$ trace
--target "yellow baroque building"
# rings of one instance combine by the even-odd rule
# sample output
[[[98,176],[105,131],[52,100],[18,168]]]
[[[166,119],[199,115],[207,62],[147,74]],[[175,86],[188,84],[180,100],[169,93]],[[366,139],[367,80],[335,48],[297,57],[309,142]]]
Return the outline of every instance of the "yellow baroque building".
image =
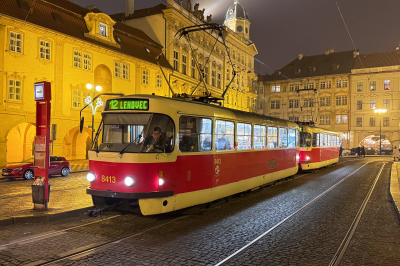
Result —
[[[85,120],[84,132],[79,134],[79,111],[86,105],[85,101],[88,97],[98,93],[149,94],[153,93],[164,96],[168,95],[168,87],[154,58],[162,53],[162,46],[154,41],[141,30],[116,22],[93,6],[84,8],[65,0],[1,0],[0,7],[0,113],[2,126],[0,128],[0,166],[13,162],[18,162],[33,157],[33,142],[36,132],[35,119],[34,83],[44,81],[51,82],[52,92],[51,123],[57,125],[56,139],[53,143],[52,154],[56,156],[64,156],[69,160],[86,159],[92,136],[91,126],[92,118],[92,111],[89,107],[83,113]],[[168,76],[172,67],[162,56],[161,65]],[[99,107],[94,117],[96,130],[101,119]],[[88,83],[102,88],[101,92],[86,89]]]

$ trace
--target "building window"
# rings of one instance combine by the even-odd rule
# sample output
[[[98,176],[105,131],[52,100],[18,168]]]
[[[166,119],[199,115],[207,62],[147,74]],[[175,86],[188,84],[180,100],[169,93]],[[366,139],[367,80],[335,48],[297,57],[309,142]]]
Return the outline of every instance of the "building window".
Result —
[[[147,70],[143,70],[142,73],[142,82],[143,84],[148,85],[149,83],[149,71]]]
[[[325,116],[325,121],[326,119],[325,123],[326,125],[330,125],[330,116]]]
[[[390,106],[390,100],[388,99],[384,99],[384,108],[389,108]]]
[[[187,73],[186,69],[187,65],[187,57],[186,55],[182,55],[182,74],[186,75]]]
[[[331,81],[327,81],[326,84],[326,88],[329,89],[331,88],[332,84],[332,82]]]
[[[212,70],[212,86],[214,86],[215,88],[216,82],[216,71],[214,70]]]
[[[303,106],[304,107],[308,107],[308,105],[309,99],[304,99]]]
[[[312,99],[309,99],[309,107],[314,107],[314,99],[310,98]]]
[[[347,124],[347,115],[336,115],[336,124]]]
[[[263,103],[261,101],[259,104],[259,109],[261,109],[262,111],[263,107]]]
[[[298,108],[299,108],[299,100],[295,100],[295,106],[293,107]]]
[[[40,58],[43,59],[47,60],[51,60],[51,43],[43,40],[40,40],[39,45],[39,50]]]
[[[194,56],[191,61],[191,77],[195,79],[196,77],[196,64]]]
[[[293,92],[294,90],[294,84],[291,84],[290,87],[290,92]]]
[[[320,125],[324,125],[325,121],[324,117],[325,118],[324,116],[320,116]]]
[[[357,110],[362,110],[362,101],[357,101]]]
[[[325,106],[325,98],[320,98],[320,105],[321,107]]]
[[[22,97],[22,82],[19,80],[17,80],[9,79],[8,86],[8,100],[19,101],[21,101]]]
[[[375,127],[375,118],[374,117],[370,117],[370,127]]]
[[[10,31],[10,39],[9,37],[10,48],[9,46],[10,51],[18,53],[22,53],[22,48],[23,44],[22,35],[21,33],[17,33],[12,31]]]
[[[175,71],[179,71],[179,55],[178,51],[175,51],[174,49],[174,69]]]
[[[337,88],[341,88],[342,86],[342,81],[341,80],[337,80],[336,86]]]
[[[217,86],[220,90],[221,88],[221,73],[218,73],[217,76]]]
[[[74,67],[81,68],[82,68],[82,52],[78,51],[75,50],[74,53]]]
[[[325,81],[322,81],[320,84],[320,88],[323,89],[325,89],[325,84],[326,86]]]
[[[376,81],[371,81],[370,84],[370,91],[376,91]]]
[[[331,98],[329,97],[330,98],[326,98],[326,106],[331,106]]]
[[[276,88],[276,92],[280,92],[280,85],[277,85]]]
[[[275,101],[271,101],[271,109],[275,109]]]
[[[342,84],[342,85],[345,89],[348,85],[347,79],[343,79]]]
[[[244,86],[244,76],[242,76],[242,86]]]
[[[289,108],[293,108],[294,106],[294,100],[289,100]]]
[[[384,117],[383,120],[383,126],[389,126],[389,120],[390,122],[389,117]]]
[[[336,105],[341,105],[341,97],[336,97]]]
[[[226,74],[227,80],[230,80],[230,71],[231,70],[227,69],[227,73]]]
[[[309,89],[314,89],[314,83],[309,83]]]
[[[357,92],[362,92],[363,90],[363,82],[357,82]]]
[[[104,37],[107,37],[107,25],[103,23],[99,22],[99,34]]]
[[[162,88],[162,75],[161,74],[157,74],[156,84],[157,88]]]
[[[376,109],[376,100],[370,100],[370,109]]]
[[[280,101],[276,101],[276,109],[280,109]]]
[[[204,77],[206,84],[209,84],[209,80],[208,77],[209,73],[209,69],[208,66],[205,66],[204,75]]]
[[[358,127],[362,127],[362,118],[361,117],[357,117],[356,120],[356,126]]]
[[[384,83],[384,90],[390,90],[390,80],[385,80]]]
[[[115,77],[121,78],[121,63],[117,62],[115,62]]]
[[[347,105],[347,96],[343,96],[342,99],[342,105]]]
[[[129,80],[129,65],[125,64],[122,64],[123,68],[122,70],[123,70],[122,74],[122,78],[128,80]]]
[[[88,70],[92,70],[92,55],[87,53],[84,53],[80,51],[74,50],[74,67],[81,68],[83,67],[83,69]],[[83,61],[83,66],[82,64]]]
[[[294,121],[294,117],[293,116],[289,116],[289,121]]]
[[[74,90],[73,92],[73,96],[72,107],[75,108],[81,108],[82,96],[81,97],[82,92],[77,90]]]
[[[300,84],[295,84],[295,91],[299,91],[300,87]]]

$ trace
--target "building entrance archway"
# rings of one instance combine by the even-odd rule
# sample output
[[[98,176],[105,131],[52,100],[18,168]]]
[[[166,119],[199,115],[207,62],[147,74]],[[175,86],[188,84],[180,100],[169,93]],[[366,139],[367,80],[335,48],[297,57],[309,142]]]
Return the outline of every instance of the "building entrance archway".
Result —
[[[34,139],[36,135],[36,128],[34,125],[27,123],[20,123],[12,128],[9,132],[7,136],[6,149],[6,163],[20,162],[32,158],[34,153],[33,148]]]
[[[67,160],[71,160],[88,159],[88,150],[90,149],[92,140],[91,139],[91,132],[89,128],[84,128],[82,133],[79,133],[79,128],[75,127],[70,130],[65,136],[63,140],[63,155]]]
[[[370,155],[379,153],[380,145],[380,136],[370,135],[365,138],[360,142],[359,147],[364,146],[367,155],[370,154]],[[382,147],[382,154],[392,154],[392,150],[393,150],[392,144],[389,139],[388,139],[383,136],[381,145]]]

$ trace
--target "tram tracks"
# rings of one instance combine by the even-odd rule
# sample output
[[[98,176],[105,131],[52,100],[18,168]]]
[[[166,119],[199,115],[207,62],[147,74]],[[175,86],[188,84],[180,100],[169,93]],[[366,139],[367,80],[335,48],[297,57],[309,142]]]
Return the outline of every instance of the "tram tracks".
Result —
[[[273,232],[291,220],[302,212],[309,207],[315,203],[338,186],[363,168],[372,162],[367,162],[322,193],[293,213],[282,220],[250,242],[218,263],[214,265],[217,266],[225,265],[232,262],[246,252],[250,252],[251,248],[264,239]],[[350,243],[355,232],[369,200],[374,189],[381,175],[384,168],[388,161],[379,161],[383,163],[370,188],[350,227],[347,232],[347,233],[328,266],[339,266],[341,261]]]

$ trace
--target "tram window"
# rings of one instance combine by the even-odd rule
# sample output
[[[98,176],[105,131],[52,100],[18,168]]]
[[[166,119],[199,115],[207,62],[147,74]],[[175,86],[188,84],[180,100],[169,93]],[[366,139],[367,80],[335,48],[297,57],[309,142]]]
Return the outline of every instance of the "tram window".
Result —
[[[324,133],[320,133],[320,147],[324,147],[324,136],[325,134]]]
[[[288,140],[288,146],[289,148],[293,148],[296,147],[296,130],[294,129],[289,129]]]
[[[299,147],[300,145],[300,137],[299,134],[300,136],[298,129],[296,129],[296,147]]]
[[[332,135],[328,134],[327,137],[328,135],[328,147],[331,147],[332,145]]]
[[[268,148],[270,149],[274,149],[278,147],[278,128],[276,127],[268,127]]]
[[[311,134],[306,132],[300,132],[300,147],[311,147]]]
[[[217,120],[216,123],[215,134],[215,138],[214,142],[215,148],[217,151],[226,150],[234,150],[234,122],[225,121]]]
[[[169,116],[158,114],[118,114],[116,117],[115,114],[106,114],[103,119],[104,123],[103,138],[102,142],[98,147],[100,151],[120,152],[129,153],[159,153],[163,152],[168,153],[173,151],[174,145],[174,122]],[[143,135],[147,132],[147,136]]]
[[[324,147],[328,147],[329,146],[328,143],[328,134],[325,134],[324,137]]]
[[[181,116],[179,122],[179,147],[180,151],[185,152],[196,152],[211,151],[212,143],[212,120],[210,119],[191,117],[187,117]]]
[[[251,141],[252,135],[252,126],[251,124],[237,123],[237,149],[240,150],[251,150],[252,146],[252,139]]]
[[[259,149],[265,149],[266,147],[266,126],[254,125],[254,138],[253,136],[254,149],[258,150]]]
[[[320,145],[320,134],[318,133],[313,133],[313,147],[319,147]]]
[[[279,128],[279,148],[287,148],[288,144],[288,137],[287,132],[288,134],[288,129],[286,128]]]

